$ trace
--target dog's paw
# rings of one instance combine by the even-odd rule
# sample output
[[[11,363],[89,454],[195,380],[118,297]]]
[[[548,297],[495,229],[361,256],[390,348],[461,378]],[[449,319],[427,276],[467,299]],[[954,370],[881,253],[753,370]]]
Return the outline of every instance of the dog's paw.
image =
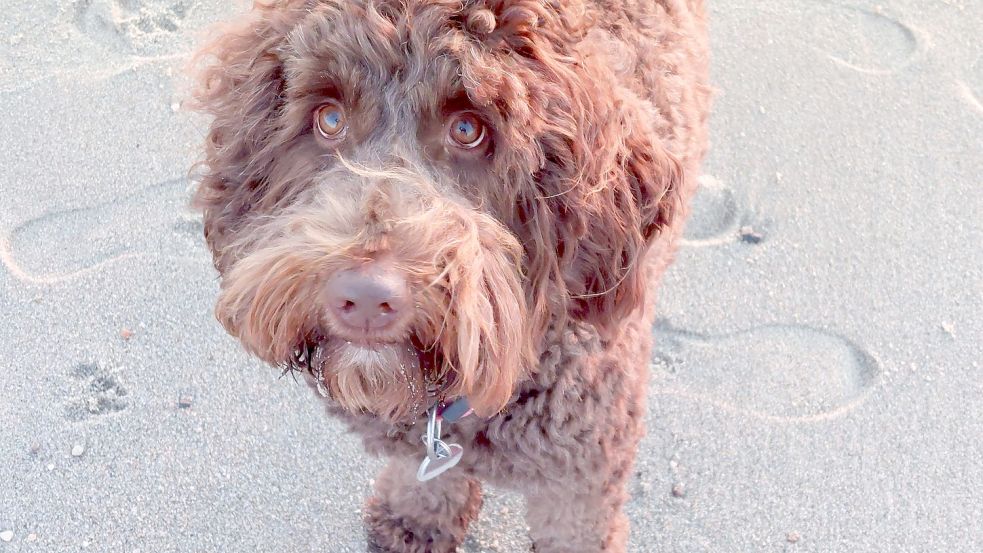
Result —
[[[406,518],[396,515],[388,506],[373,497],[366,506],[365,521],[369,553],[452,553],[463,540],[463,536],[455,536],[438,528],[421,526]]]
[[[440,513],[429,525],[395,513],[390,506],[377,497],[370,498],[365,507],[364,518],[368,544],[368,551],[372,553],[454,553],[464,541],[470,523],[477,518],[483,502],[479,486],[475,483],[468,485],[465,502],[462,508],[455,513]]]

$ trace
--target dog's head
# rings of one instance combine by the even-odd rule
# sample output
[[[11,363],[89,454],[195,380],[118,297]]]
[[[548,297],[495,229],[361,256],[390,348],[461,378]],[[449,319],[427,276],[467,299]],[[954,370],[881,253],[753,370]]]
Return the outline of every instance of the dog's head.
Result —
[[[203,50],[196,107],[212,116],[196,203],[204,212],[206,237],[222,279],[217,318],[255,355],[276,366],[295,362],[298,351],[311,350],[333,399],[346,408],[397,420],[418,415],[428,386],[440,379],[447,397],[466,396],[478,414],[490,415],[505,406],[519,380],[534,368],[546,328],[572,318],[609,331],[642,301],[645,285],[639,261],[653,235],[673,217],[680,167],[655,138],[644,102],[620,88],[610,68],[577,50],[586,26],[561,2],[549,0],[285,0],[262,3]]]

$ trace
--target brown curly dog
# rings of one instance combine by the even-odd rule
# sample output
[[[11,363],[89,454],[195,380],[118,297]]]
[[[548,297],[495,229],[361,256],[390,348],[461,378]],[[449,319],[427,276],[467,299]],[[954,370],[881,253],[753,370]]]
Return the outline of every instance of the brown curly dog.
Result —
[[[706,145],[708,51],[703,0],[282,0],[256,3],[252,12],[221,32],[200,54],[195,106],[212,117],[195,204],[204,212],[205,234],[222,280],[216,316],[250,353],[285,370],[301,370],[329,409],[363,437],[368,450],[390,459],[364,512],[371,551],[454,552],[481,506],[481,481],[521,491],[527,497],[530,535],[538,552],[625,551],[629,525],[622,509],[643,420],[655,286],[671,258]],[[455,463],[459,463],[427,483],[418,481]]]

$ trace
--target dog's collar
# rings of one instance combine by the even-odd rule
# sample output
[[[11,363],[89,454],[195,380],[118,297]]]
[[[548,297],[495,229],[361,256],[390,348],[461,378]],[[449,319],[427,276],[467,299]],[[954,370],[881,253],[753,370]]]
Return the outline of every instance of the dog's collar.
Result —
[[[428,397],[439,397],[427,410],[427,429],[422,438],[426,454],[417,472],[417,481],[424,482],[429,481],[457,465],[463,456],[464,448],[456,443],[447,443],[442,440],[442,421],[452,424],[459,421],[472,413],[469,400],[465,396],[451,400],[439,399],[440,391],[450,386],[446,378],[440,378],[441,382],[430,382]],[[323,362],[312,363],[312,353],[305,348],[296,353],[294,359],[284,367],[282,375],[297,370],[306,371],[313,377],[318,391],[324,398],[331,397],[323,381]]]
[[[449,402],[441,401],[434,405],[437,411],[437,416],[445,422],[454,423],[470,415],[473,411],[470,406],[468,399],[465,397],[461,397]]]

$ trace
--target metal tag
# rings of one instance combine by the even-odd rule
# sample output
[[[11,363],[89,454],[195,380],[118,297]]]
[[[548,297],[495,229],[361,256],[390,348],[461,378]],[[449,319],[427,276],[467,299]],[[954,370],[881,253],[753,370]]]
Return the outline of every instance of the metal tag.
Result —
[[[417,479],[421,482],[426,482],[436,477],[457,465],[463,456],[463,447],[457,444],[444,444],[446,448],[446,452],[448,456],[432,458],[429,456],[425,457],[421,463],[417,473]]]
[[[448,444],[441,440],[441,420],[437,413],[439,407],[435,405],[428,410],[428,421],[426,434],[421,437],[426,449],[426,456],[422,461],[417,473],[417,481],[424,482],[436,477],[457,465],[463,456],[463,447],[458,444]]]

